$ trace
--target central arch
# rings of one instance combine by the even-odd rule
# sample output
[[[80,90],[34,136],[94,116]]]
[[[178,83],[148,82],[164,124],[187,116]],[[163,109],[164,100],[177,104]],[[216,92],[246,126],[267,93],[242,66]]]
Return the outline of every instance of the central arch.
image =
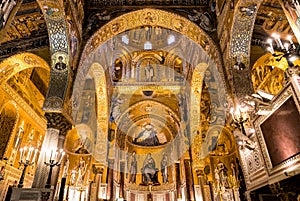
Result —
[[[83,89],[84,83],[90,69],[93,63],[102,56],[98,47],[103,47],[104,44],[114,37],[123,32],[145,26],[156,26],[174,31],[181,34],[192,41],[203,50],[196,56],[203,61],[207,62],[216,72],[218,78],[223,88],[217,89],[223,94],[225,94],[224,86],[226,86],[222,65],[221,56],[217,46],[211,38],[198,26],[184,17],[168,12],[160,10],[147,8],[125,14],[111,21],[98,30],[88,41],[84,49],[79,63],[77,76],[74,85],[72,97],[73,97],[73,116],[78,113],[78,107]],[[101,109],[97,108],[97,113],[100,114],[104,112],[108,114],[109,112],[109,91],[105,97],[101,96],[101,100],[97,101],[98,106],[102,105],[106,105],[106,107]],[[198,121],[194,121],[195,125],[191,125],[192,128],[196,128],[191,132],[196,134],[199,123]],[[107,119],[97,117],[98,124],[101,122],[109,122],[108,115],[107,115]],[[199,68],[197,72],[203,75],[206,69],[207,68]],[[198,106],[200,105],[194,105],[191,111],[199,111]],[[106,75],[109,64],[106,66],[102,65]],[[106,86],[102,86],[104,89],[108,87],[109,83],[106,83]],[[197,114],[193,113],[193,116],[200,116],[199,112]],[[200,76],[201,78],[200,82],[202,82],[203,76]],[[107,131],[101,134],[107,135]],[[105,52],[106,54],[110,54],[109,52]],[[191,93],[195,93],[193,89]],[[104,136],[100,138],[108,138]],[[97,88],[96,92],[100,91]],[[98,54],[96,54],[98,50]]]

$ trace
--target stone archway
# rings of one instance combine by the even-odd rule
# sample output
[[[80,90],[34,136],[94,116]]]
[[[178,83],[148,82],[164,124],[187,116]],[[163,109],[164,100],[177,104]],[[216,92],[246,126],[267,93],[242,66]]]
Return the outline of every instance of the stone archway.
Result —
[[[201,50],[201,55],[197,55],[199,60],[207,60],[209,66],[214,69],[220,82],[220,87],[218,90],[225,96],[224,92],[226,91],[224,74],[222,70],[222,63],[220,54],[218,48],[210,37],[195,24],[187,19],[172,13],[155,9],[144,9],[132,12],[123,15],[111,21],[98,30],[89,40],[84,48],[78,69],[78,73],[74,83],[73,100],[77,104],[80,100],[83,84],[89,71],[90,67],[101,55],[99,48],[103,46],[108,41],[119,34],[129,30],[144,26],[156,26],[171,30],[181,34],[185,36],[199,46]],[[78,105],[73,105],[73,114],[76,114],[78,110]],[[108,102],[108,96],[102,98],[104,102]],[[203,75],[206,68],[200,68],[201,72]],[[196,108],[195,110],[191,108],[191,111],[200,111]],[[198,112],[192,115],[199,116]],[[199,125],[190,125],[195,128]],[[203,77],[197,81],[202,82]],[[197,61],[193,61],[196,67]],[[192,107],[199,107],[197,104]],[[192,132],[197,133],[196,129]],[[104,111],[109,110],[106,107]],[[96,53],[100,55],[95,56]],[[105,72],[108,67],[106,66]],[[106,119],[107,123],[108,119]]]
[[[232,35],[231,36],[230,42],[229,59],[229,63],[227,67],[233,78],[233,84],[232,88],[233,92],[237,97],[237,98],[241,98],[247,94],[251,94],[253,90],[251,82],[250,73],[251,70],[249,66],[250,64],[250,51],[252,34],[254,27],[254,23],[256,18],[257,12],[262,0],[249,1],[239,0],[235,6],[234,15],[231,31]],[[254,4],[255,4],[255,9],[251,15],[247,15],[239,10],[242,6],[246,8]],[[241,70],[234,69],[233,66],[238,61],[243,63],[245,65],[245,69]]]
[[[50,72],[50,68],[46,61],[43,60],[43,59],[36,55],[31,53],[22,53],[13,56],[6,59],[0,63],[0,86],[6,83],[7,79],[8,80],[14,75],[24,70],[31,68],[38,68],[36,67],[42,68]]]
[[[38,3],[43,13],[46,23],[48,29],[50,49],[51,61],[51,71],[49,87],[44,104],[43,109],[47,111],[54,111],[61,112],[64,108],[64,101],[70,84],[69,80],[71,77],[69,37],[70,34],[68,29],[64,5],[62,1],[59,3],[56,1],[51,1],[37,0]],[[61,61],[64,63],[64,68],[60,70],[56,69],[56,64]],[[62,60],[59,59],[62,58]]]

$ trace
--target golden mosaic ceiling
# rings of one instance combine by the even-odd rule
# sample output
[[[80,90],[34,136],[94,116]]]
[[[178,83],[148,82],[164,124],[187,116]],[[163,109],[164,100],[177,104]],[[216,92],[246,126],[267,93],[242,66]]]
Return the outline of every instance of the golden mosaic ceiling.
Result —
[[[44,56],[50,53],[47,47],[49,46],[49,42],[47,28],[44,17],[40,8],[38,4],[35,0],[23,0],[22,3],[13,19],[10,21],[10,25],[5,27],[4,29],[0,30],[0,35],[3,34],[5,36],[0,38],[0,60],[21,52],[28,51],[35,52],[33,51],[39,50],[37,54],[43,57],[47,60],[47,56]]]
[[[27,3],[25,1],[18,11],[13,21],[10,26],[6,36],[2,42],[3,43],[14,40],[17,40],[23,38],[30,38],[40,34],[43,34],[47,31],[45,22],[44,17],[39,8],[38,4],[35,2],[31,2]]]
[[[24,0],[12,22],[11,23],[6,35],[1,41],[0,52],[0,59],[9,56],[14,52],[20,52],[26,50],[25,46],[31,49],[36,49],[47,46],[49,45],[48,38],[47,29],[44,17],[38,4],[35,0]],[[280,5],[278,0],[264,0],[259,9],[254,29],[252,41],[254,45],[264,45],[265,38],[271,33],[275,31],[284,34],[292,33],[291,29]],[[118,10],[122,5],[131,2],[128,6],[136,9],[144,4],[149,6],[153,4],[153,7],[158,7],[162,5],[167,4],[163,9],[168,9],[168,7],[176,6],[180,4],[169,1],[165,1],[137,1],[136,5],[130,1],[122,1],[121,5],[118,1],[109,1],[111,2],[104,1],[82,2],[82,5],[85,5],[85,13],[89,13],[95,10],[98,5],[104,12],[95,16],[97,20],[89,19],[91,15],[86,14],[84,19],[85,23],[83,24],[82,31],[83,34],[88,32],[89,26],[91,22],[99,22],[104,23],[112,19],[116,12],[122,12]],[[193,1],[187,1],[183,6],[193,6]],[[101,7],[104,5],[114,9],[115,6],[115,10],[106,10]],[[205,3],[196,5],[195,7],[206,7]],[[216,1],[219,3],[224,1]],[[69,6],[72,4],[65,4]],[[142,5],[141,2],[145,2]],[[85,38],[84,34],[82,38]]]

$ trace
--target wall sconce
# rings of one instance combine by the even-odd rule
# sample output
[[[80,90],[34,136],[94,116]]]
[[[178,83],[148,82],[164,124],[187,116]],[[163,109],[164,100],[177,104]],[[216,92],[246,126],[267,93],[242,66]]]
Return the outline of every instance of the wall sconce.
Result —
[[[233,120],[235,124],[240,129],[235,131],[234,130],[234,135],[236,138],[237,145],[241,148],[246,148],[250,150],[254,150],[257,146],[257,143],[251,140],[248,136],[245,129],[244,123],[248,121],[249,117],[248,111],[248,107],[246,106],[242,107],[239,105],[237,105],[236,109],[232,108],[231,108],[230,112],[232,116]]]
[[[232,116],[232,118],[234,122],[240,129],[243,134],[246,135],[245,126],[244,128],[244,123],[248,121],[248,114],[247,109],[248,109],[247,107],[243,107],[243,108],[239,105],[237,105],[235,110],[232,106],[231,110],[230,108],[230,112]]]

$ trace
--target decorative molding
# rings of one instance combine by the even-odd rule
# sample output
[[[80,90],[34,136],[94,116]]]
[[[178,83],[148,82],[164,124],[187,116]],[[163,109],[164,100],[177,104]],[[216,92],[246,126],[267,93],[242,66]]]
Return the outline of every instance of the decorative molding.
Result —
[[[0,47],[0,61],[5,59],[13,55],[27,51],[30,51],[39,49],[44,48],[48,48],[49,46],[49,39],[47,34],[40,36],[29,39],[25,41],[21,40],[22,41],[11,41],[8,43],[2,43]]]
[[[124,187],[124,191],[130,190],[132,192],[145,192],[149,191],[149,186],[145,186],[132,183],[126,183]],[[162,184],[158,186],[153,186],[151,187],[151,191],[155,192],[162,191],[176,191],[176,184],[174,183],[169,183],[167,184]]]
[[[34,111],[27,103],[27,102],[24,101],[20,95],[15,92],[7,83],[6,83],[2,85],[2,89],[14,100],[15,100],[18,105],[22,108],[23,108],[23,110],[27,112],[27,114],[31,116],[31,118],[35,120],[41,127],[41,128],[45,128],[47,124],[47,123],[46,119],[45,119]]]
[[[130,0],[122,0],[124,1],[116,0],[91,0],[93,1],[89,1],[89,7],[99,7],[106,6],[104,7],[113,6],[143,6],[147,5],[156,6],[179,6],[183,7],[188,6],[207,6],[209,5],[208,1],[198,0],[188,0],[184,1],[184,3],[180,1],[170,0],[159,0],[155,1],[151,0],[134,0],[136,1]]]

